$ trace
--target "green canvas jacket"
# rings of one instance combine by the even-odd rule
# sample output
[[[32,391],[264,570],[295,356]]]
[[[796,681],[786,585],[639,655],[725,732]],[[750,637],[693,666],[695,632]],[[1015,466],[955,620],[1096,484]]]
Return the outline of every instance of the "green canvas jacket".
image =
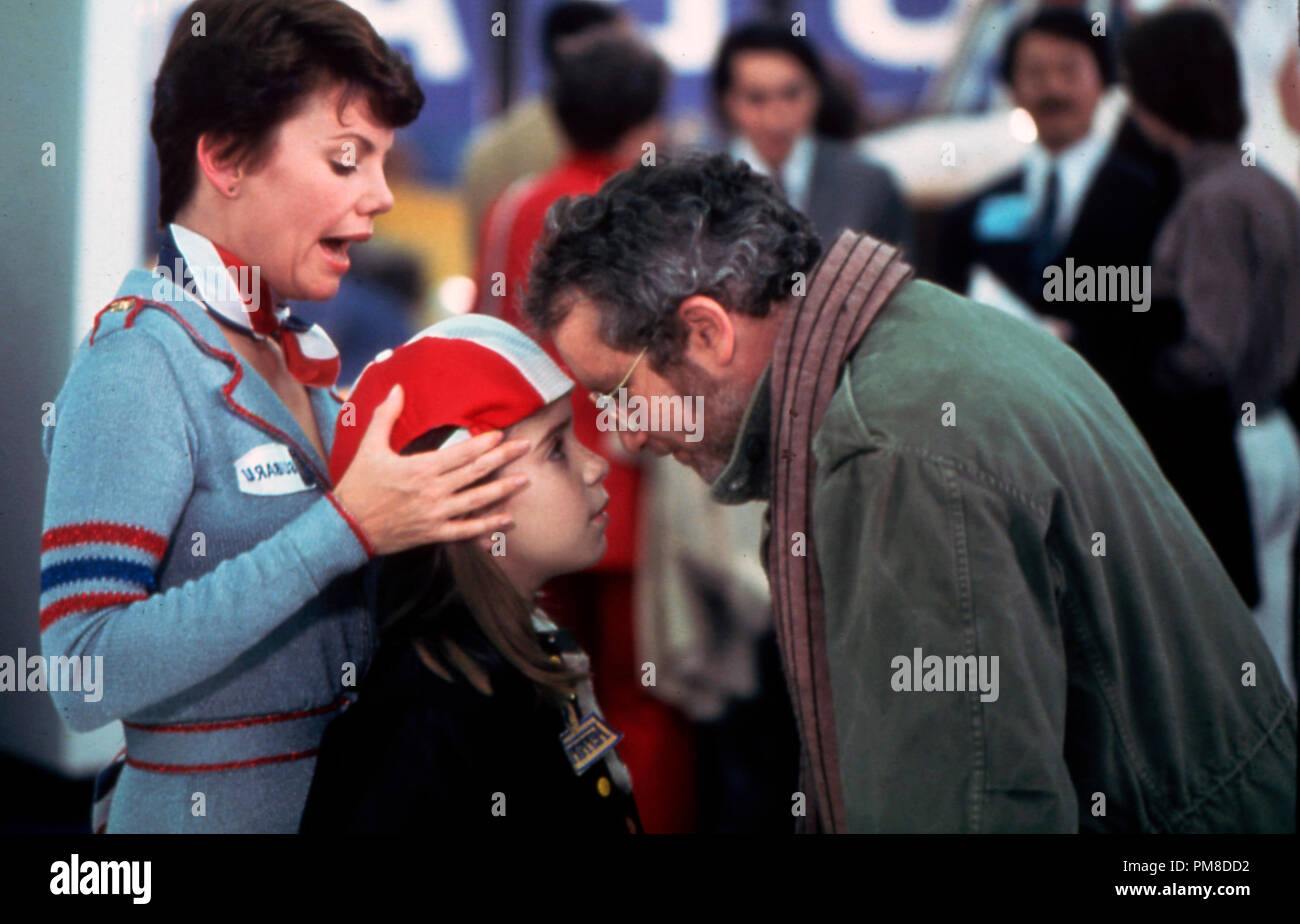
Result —
[[[825,595],[825,630],[841,782],[849,830],[859,832],[1294,832],[1297,713],[1263,640],[1227,574],[1113,394],[1076,352],[1037,328],[921,280],[905,283],[880,312],[849,359],[813,443],[812,543]],[[756,387],[727,467],[712,486],[713,497],[724,504],[770,498],[771,369]]]

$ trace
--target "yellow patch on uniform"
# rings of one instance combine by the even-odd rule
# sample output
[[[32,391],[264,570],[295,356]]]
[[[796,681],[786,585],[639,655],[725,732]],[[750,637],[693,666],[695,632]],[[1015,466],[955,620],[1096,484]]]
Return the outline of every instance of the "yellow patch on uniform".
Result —
[[[576,727],[572,727],[561,734],[560,738],[566,754],[576,774],[581,775],[618,743],[623,736],[612,728],[600,717],[594,714],[587,714]]]

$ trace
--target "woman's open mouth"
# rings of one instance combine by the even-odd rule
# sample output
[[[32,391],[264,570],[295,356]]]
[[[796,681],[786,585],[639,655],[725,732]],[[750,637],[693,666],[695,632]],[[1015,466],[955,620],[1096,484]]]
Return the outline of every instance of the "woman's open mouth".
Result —
[[[326,259],[332,269],[341,274],[346,272],[350,266],[350,262],[347,251],[352,239],[338,238],[322,238],[319,242]]]

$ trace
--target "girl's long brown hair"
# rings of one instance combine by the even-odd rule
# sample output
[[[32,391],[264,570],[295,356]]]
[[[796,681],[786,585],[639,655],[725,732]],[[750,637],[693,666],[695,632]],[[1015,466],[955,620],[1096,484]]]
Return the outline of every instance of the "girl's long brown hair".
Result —
[[[483,668],[497,655],[538,685],[566,695],[586,676],[552,659],[539,642],[531,620],[533,605],[519,594],[502,569],[472,539],[458,542],[421,546],[385,557],[378,580],[378,625],[385,639],[402,637],[421,646],[442,664],[457,670],[457,648]],[[437,449],[455,428],[443,427],[424,433],[401,451],[402,456]],[[467,611],[494,651],[484,651],[455,614]]]

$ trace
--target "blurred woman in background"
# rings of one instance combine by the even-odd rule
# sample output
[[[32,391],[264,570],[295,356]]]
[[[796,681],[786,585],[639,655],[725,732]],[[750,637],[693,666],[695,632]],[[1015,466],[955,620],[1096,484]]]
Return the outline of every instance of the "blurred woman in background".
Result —
[[[811,219],[818,234],[828,246],[844,228],[865,232],[911,252],[911,216],[896,182],[888,169],[863,157],[847,141],[830,138],[824,132],[850,130],[855,120],[843,93],[833,84],[825,65],[809,39],[793,35],[788,24],[757,22],[740,25],[726,35],[715,58],[711,75],[715,106],[726,130],[732,135],[728,152],[774,180],[789,202]]]
[[[1220,390],[1224,396],[1223,420],[1240,419],[1234,437],[1248,492],[1260,598],[1253,614],[1295,697],[1296,544],[1300,523],[1300,442],[1297,438],[1297,377],[1300,372],[1300,204],[1282,181],[1257,164],[1239,137],[1246,122],[1236,50],[1219,15],[1204,9],[1177,9],[1134,24],[1122,47],[1134,119],[1155,144],[1172,152],[1180,164],[1183,188],[1153,250],[1152,294],[1177,299],[1184,319],[1182,336],[1158,357],[1157,385],[1169,392]],[[1212,440],[1218,420],[1196,422]]]

